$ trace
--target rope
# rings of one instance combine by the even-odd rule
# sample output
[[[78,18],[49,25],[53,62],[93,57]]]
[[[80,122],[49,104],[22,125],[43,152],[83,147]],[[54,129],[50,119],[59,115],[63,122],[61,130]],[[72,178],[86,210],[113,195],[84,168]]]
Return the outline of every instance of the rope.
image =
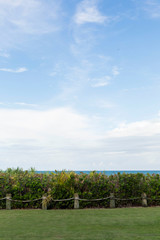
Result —
[[[77,200],[84,201],[100,201],[110,199],[110,197],[105,197],[107,198],[95,199],[85,199],[77,198]]]
[[[155,201],[153,200],[157,201],[160,201],[160,197],[159,199],[155,199],[146,197],[147,200],[150,200]]]
[[[57,202],[67,201],[74,200],[74,198],[70,198],[68,199],[52,199],[52,201]]]
[[[132,200],[143,199],[141,197],[137,197],[136,198],[124,199],[126,198],[122,199],[124,198],[120,199],[122,198],[113,198],[114,200],[127,201]]]
[[[14,202],[18,202],[25,203],[32,202],[40,200],[42,200],[42,198],[31,200],[16,200],[8,198],[7,199]]]
[[[5,199],[7,198],[5,197],[3,198],[1,198],[0,201],[4,200]]]
[[[124,198],[109,197],[97,199],[88,199],[76,198],[72,197],[74,198],[62,199],[52,199],[52,201],[56,202],[60,202],[73,200],[84,201],[92,202],[93,201],[101,201],[109,199],[113,200],[126,201],[130,201],[134,200],[143,199],[142,197],[128,198],[130,199]],[[45,200],[47,198],[45,197],[44,199],[44,197],[36,199],[30,200],[17,200],[6,197],[2,198],[1,197],[0,201],[4,200],[6,200],[4,199],[9,200],[13,202],[17,202],[26,203],[33,202],[41,200]],[[160,198],[155,199],[146,197],[145,199],[155,201],[160,201]]]

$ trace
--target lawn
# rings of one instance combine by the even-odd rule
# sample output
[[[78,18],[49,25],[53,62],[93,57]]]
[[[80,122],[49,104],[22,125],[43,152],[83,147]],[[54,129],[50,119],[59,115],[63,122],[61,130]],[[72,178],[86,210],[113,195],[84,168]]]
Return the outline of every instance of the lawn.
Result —
[[[7,210],[0,210],[0,240],[7,240],[12,239],[16,240],[21,239],[33,240],[37,239],[52,240],[50,239],[57,240],[63,239],[68,240],[116,240],[134,239],[145,240],[160,239],[160,207],[155,207],[151,208],[133,208],[111,209],[94,209],[72,210]]]

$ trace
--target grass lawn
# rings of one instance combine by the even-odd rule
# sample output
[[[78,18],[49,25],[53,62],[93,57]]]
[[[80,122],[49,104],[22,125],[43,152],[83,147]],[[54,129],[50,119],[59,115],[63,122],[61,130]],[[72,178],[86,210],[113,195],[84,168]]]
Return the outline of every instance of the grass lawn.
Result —
[[[155,207],[151,208],[134,208],[112,209],[100,209],[66,210],[50,210],[46,211],[40,210],[0,210],[0,240],[12,239],[16,240],[21,239],[27,240],[38,239],[51,240],[49,239],[61,240],[59,239],[72,240],[120,240],[130,239],[149,240],[160,239],[160,207]]]

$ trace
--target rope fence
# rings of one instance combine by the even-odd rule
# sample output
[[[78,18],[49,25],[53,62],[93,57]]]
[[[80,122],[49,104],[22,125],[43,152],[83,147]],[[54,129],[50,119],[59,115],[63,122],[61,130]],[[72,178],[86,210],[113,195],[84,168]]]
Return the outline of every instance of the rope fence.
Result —
[[[127,198],[116,198],[114,195],[114,193],[111,193],[109,197],[102,198],[96,199],[87,199],[79,198],[79,196],[77,192],[76,194],[75,192],[74,197],[66,199],[52,199],[51,197],[50,201],[57,202],[73,201],[74,199],[74,209],[79,209],[79,202],[81,201],[90,202],[99,201],[110,200],[110,208],[115,208],[116,204],[116,200],[119,201],[128,201],[137,200],[141,200],[142,205],[143,207],[147,207],[148,205],[147,200],[158,201],[160,201],[160,198],[148,198],[146,194],[144,193],[142,193],[141,197]],[[6,209],[9,210],[11,209],[11,202],[28,203],[39,201],[41,200],[42,202],[42,208],[43,210],[47,210],[48,201],[46,200],[48,199],[47,196],[42,196],[41,198],[30,200],[18,200],[12,199],[11,194],[7,194],[6,197],[1,198],[0,201],[6,200]]]
[[[26,203],[38,201],[44,199],[42,198],[31,200],[16,200],[9,198],[7,199],[14,202],[17,202]]]

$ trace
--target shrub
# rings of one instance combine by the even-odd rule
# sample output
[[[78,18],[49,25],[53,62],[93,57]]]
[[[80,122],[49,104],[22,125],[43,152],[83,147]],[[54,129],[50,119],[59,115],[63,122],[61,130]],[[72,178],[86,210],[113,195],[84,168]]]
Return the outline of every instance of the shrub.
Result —
[[[155,200],[160,196],[160,175],[156,174],[150,175],[149,174],[145,175],[141,173],[133,174],[119,173],[114,175],[108,176],[102,173],[92,172],[89,174],[82,173],[77,175],[75,172],[65,172],[65,171],[48,174],[49,173],[41,174],[36,173],[33,168],[29,171],[24,171],[18,168],[19,169],[8,169],[4,172],[0,170],[0,199],[6,196],[7,192],[12,194],[12,199],[19,200],[32,200],[40,198],[44,195],[48,196],[52,199],[67,199],[73,197],[74,193],[78,193],[80,198],[87,199],[96,199],[108,197],[110,193],[114,193],[116,198],[120,198],[127,199],[137,197],[141,197],[142,192],[146,193],[148,198],[152,198],[153,200],[148,200],[148,205],[159,205],[160,201]],[[41,208],[41,200],[34,202],[26,203],[12,202],[12,208]],[[109,207],[109,200],[102,200],[104,201],[86,202],[80,202],[80,208],[89,207]],[[48,208],[73,208],[73,201],[57,202],[51,201]],[[119,207],[130,205],[134,206],[141,205],[141,199],[131,201],[123,201],[117,200],[115,205]],[[0,201],[0,208],[5,208],[5,201]]]

